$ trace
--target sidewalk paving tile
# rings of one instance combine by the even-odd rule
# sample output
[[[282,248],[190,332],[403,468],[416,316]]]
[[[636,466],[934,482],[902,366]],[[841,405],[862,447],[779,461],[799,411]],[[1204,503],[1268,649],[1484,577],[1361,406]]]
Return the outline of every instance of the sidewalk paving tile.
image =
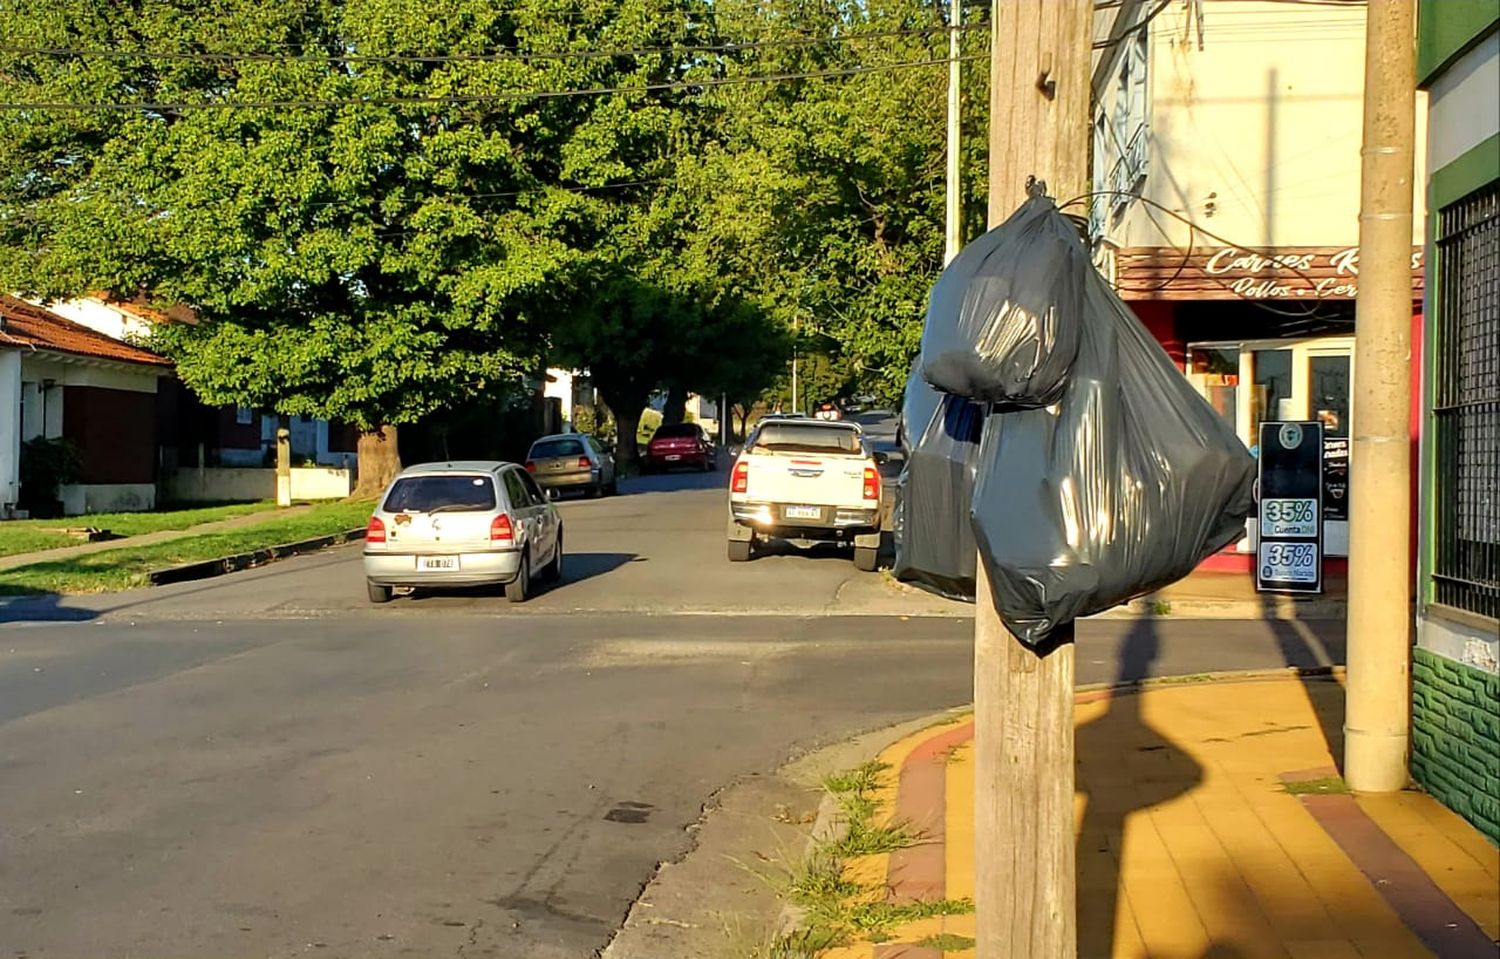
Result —
[[[1339,746],[1343,689],[1337,680],[1284,676],[1148,686],[1141,690],[1082,694],[1077,708],[1079,955],[1085,959],[1398,959],[1433,956],[1408,922],[1421,926],[1412,904],[1438,903],[1460,919],[1459,909],[1492,941],[1500,929],[1500,850],[1429,797],[1412,791],[1392,796],[1296,795],[1283,783],[1331,774]],[[950,726],[930,730],[926,749],[907,740],[881,757],[898,769],[896,804],[912,809],[932,802],[935,760],[942,762],[944,858],[914,860],[900,882],[910,889],[961,899],[973,897],[974,777],[971,725],[957,731]],[[888,943],[855,945],[829,953],[829,959],[968,959],[973,949],[933,947],[973,939],[976,918],[965,915],[927,919],[898,928]],[[1329,829],[1344,837],[1367,835],[1409,877],[1400,890],[1377,884],[1369,862],[1357,862]],[[1319,817],[1338,809],[1352,825],[1341,828]],[[909,785],[923,794],[920,801],[899,795]],[[924,886],[916,872],[934,870]]]

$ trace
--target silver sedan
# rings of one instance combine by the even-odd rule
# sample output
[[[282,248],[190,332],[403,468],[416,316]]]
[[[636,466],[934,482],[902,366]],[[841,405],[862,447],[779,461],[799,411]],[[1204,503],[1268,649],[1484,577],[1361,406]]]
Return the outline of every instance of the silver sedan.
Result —
[[[487,460],[421,464],[402,471],[386,490],[367,527],[363,558],[370,602],[383,603],[391,599],[394,589],[421,586],[447,587],[504,584],[507,599],[520,603],[528,597],[535,577],[554,583],[562,578],[563,530],[559,513],[522,466]]]

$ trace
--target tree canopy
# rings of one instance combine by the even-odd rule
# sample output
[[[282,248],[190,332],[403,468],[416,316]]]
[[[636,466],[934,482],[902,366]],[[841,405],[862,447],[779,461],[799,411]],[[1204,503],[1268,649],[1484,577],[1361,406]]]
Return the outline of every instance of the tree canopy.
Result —
[[[140,6],[77,0],[23,0],[0,25],[0,286],[49,298],[102,290],[194,307],[199,323],[160,327],[156,343],[176,360],[180,377],[205,400],[350,421],[368,432],[405,424],[561,361],[588,368],[616,415],[633,418],[653,390],[671,387],[746,400],[782,374],[795,324],[849,387],[896,396],[916,346],[927,289],[941,264],[944,78],[941,11],[909,0],[806,2],[802,0],[519,0],[499,6],[487,0],[183,0]],[[969,207],[979,210],[978,112],[970,109]],[[983,103],[983,70],[973,67],[968,103]]]

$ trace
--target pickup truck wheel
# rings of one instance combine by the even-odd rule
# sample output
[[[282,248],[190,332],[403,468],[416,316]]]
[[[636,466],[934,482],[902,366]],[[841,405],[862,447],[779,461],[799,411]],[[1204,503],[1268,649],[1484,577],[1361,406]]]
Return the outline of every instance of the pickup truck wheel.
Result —
[[[379,604],[389,602],[392,597],[392,587],[381,585],[367,581],[367,592],[368,598],[371,603]]]
[[[878,548],[872,547],[856,547],[854,551],[854,564],[857,569],[863,572],[875,572],[878,567]]]
[[[747,562],[752,558],[753,548],[753,540],[729,540],[727,544],[727,554],[730,562]]]

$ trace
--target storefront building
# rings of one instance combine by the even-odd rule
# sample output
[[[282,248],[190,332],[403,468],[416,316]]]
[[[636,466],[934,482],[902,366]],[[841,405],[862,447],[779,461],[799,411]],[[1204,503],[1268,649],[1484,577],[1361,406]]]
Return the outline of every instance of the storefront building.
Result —
[[[1428,95],[1427,189],[1430,214],[1425,223],[1430,261],[1425,353],[1416,645],[1413,654],[1412,775],[1421,785],[1500,845],[1500,6],[1492,0],[1425,0],[1419,5],[1418,82]]]
[[[1347,483],[1352,417],[1354,302],[1359,274],[1358,225],[1365,13],[1363,5],[1333,7],[1263,2],[1169,5],[1138,30],[1157,5],[1128,3],[1096,14],[1095,92],[1093,186],[1088,212],[1096,263],[1205,398],[1230,422],[1253,453],[1261,420],[1319,420],[1325,430],[1325,548],[1330,572],[1344,563],[1348,548]],[[1413,235],[1413,329],[1421,334],[1425,257],[1420,227]],[[1206,565],[1223,570],[1249,570],[1255,531],[1252,522],[1243,541]],[[1422,418],[1413,402],[1413,452]],[[1413,190],[1421,222],[1421,189]]]

